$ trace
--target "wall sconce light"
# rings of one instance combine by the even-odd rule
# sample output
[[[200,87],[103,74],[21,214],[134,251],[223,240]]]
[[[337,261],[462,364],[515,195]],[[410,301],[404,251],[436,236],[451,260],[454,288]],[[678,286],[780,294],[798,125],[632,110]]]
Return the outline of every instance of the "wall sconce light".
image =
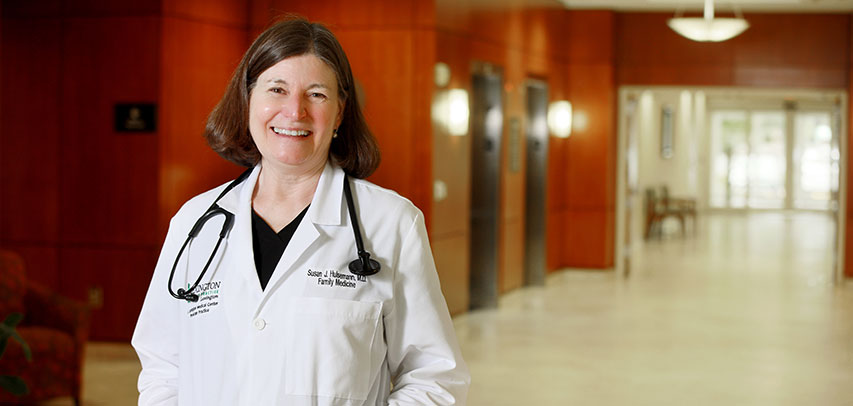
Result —
[[[449,134],[456,136],[463,136],[468,133],[469,119],[470,114],[469,109],[468,94],[465,89],[451,89],[446,91],[441,91],[437,93],[433,102],[432,111],[432,115],[433,121],[444,127]]]
[[[570,102],[563,100],[550,103],[547,114],[547,121],[548,127],[551,133],[560,138],[567,138],[570,136],[572,127],[572,106]]]

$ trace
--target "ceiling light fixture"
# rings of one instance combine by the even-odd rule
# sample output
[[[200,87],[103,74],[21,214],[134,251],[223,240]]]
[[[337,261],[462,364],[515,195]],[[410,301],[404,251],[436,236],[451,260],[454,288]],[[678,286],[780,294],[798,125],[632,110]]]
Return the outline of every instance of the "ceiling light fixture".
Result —
[[[741,16],[739,12],[735,9],[736,18],[714,18],[714,5],[713,0],[705,0],[704,5],[704,17],[681,17],[677,12],[675,17],[668,20],[668,26],[677,33],[685,37],[694,41],[705,42],[719,42],[728,40],[740,34],[749,27],[749,23]]]

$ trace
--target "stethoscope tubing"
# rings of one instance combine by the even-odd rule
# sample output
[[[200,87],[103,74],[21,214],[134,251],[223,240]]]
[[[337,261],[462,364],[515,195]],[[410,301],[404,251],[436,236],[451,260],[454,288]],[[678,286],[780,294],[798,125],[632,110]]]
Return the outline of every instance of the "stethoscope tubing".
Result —
[[[202,280],[214,258],[222,242],[232,227],[234,220],[234,215],[216,204],[221,198],[250,175],[254,168],[249,168],[233,181],[224,189],[200,218],[194,224],[179,251],[173,264],[168,281],[168,291],[172,297],[189,302],[196,302],[200,299],[197,294],[193,293]],[[175,271],[182,255],[189,242],[198,235],[206,222],[217,215],[221,215],[225,217],[217,242],[204,267],[195,282],[186,289],[180,288],[175,292],[172,287]],[[370,258],[370,254],[364,248],[361,232],[355,209],[348,177],[345,173],[343,189],[354,235],[358,254],[358,258],[349,263],[348,268],[354,275],[367,276],[378,273],[381,267],[377,261]]]

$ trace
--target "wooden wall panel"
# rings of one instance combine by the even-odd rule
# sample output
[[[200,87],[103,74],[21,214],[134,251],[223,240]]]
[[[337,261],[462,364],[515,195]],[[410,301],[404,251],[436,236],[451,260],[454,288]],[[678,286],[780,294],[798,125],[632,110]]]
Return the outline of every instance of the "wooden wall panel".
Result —
[[[161,74],[160,93],[162,104],[160,115],[159,186],[159,199],[158,206],[160,238],[164,236],[169,220],[189,198],[235,178],[244,168],[225,160],[213,151],[202,136],[207,117],[221,97],[230,79],[249,43],[245,30],[221,25],[214,22],[166,16],[162,18]]]
[[[847,88],[847,55],[849,51],[848,16],[839,14],[750,14],[746,16],[752,27],[734,39],[719,43],[697,43],[679,36],[665,25],[670,14],[654,13],[616,13],[616,35],[617,81],[622,85],[741,86]]]
[[[270,18],[274,19],[287,14],[293,14],[305,17],[312,21],[320,22],[326,24],[334,31],[344,28],[375,29],[379,27],[411,29],[415,23],[416,0],[393,1],[375,0],[332,0],[326,1],[304,0],[262,0],[261,3],[267,3],[258,10],[263,17],[259,17],[257,12],[254,13],[253,24]],[[345,48],[349,56],[350,50]]]
[[[244,33],[248,20],[250,2],[235,0],[174,0],[162,1],[162,16],[169,17],[202,23],[230,26],[241,29]],[[237,38],[243,35],[236,35]]]
[[[162,0],[139,0],[124,2],[120,2],[109,0],[63,0],[62,14],[67,17],[105,17],[128,16],[156,16],[160,13]]]
[[[562,261],[568,263],[571,268],[609,268],[613,266],[613,214],[611,209],[591,209],[570,209],[565,212],[564,222],[563,249]]]
[[[144,1],[131,4],[99,1],[65,2],[44,0],[32,2],[15,2],[11,13],[4,6],[3,29],[2,111],[0,115],[0,139],[2,143],[0,174],[4,204],[0,210],[0,246],[18,251],[26,262],[29,278],[85,302],[89,288],[100,287],[105,291],[120,292],[109,307],[97,312],[93,320],[92,339],[129,339],[136,314],[146,287],[130,283],[136,278],[149,279],[159,240],[152,216],[156,216],[158,133],[115,133],[114,128],[114,104],[125,102],[158,102],[159,26],[160,1]],[[84,261],[79,260],[85,252],[95,252]],[[148,269],[126,269],[145,263]]]
[[[413,177],[415,152],[414,147],[414,91],[413,87],[414,73],[414,33],[409,30],[340,30],[336,33],[339,40],[346,51],[356,78],[362,85],[365,93],[363,110],[368,123],[379,144],[382,155],[382,164],[370,179],[378,184],[395,190],[402,195],[411,198],[415,189],[411,181]],[[423,206],[425,202],[418,202]]]
[[[575,11],[567,12],[563,22],[565,32],[563,36],[564,40],[561,44],[570,62],[584,64],[604,64],[609,65],[613,63],[615,50],[613,46],[615,17],[612,11],[602,11],[588,10],[586,11]],[[575,81],[571,74],[568,79]]]
[[[551,143],[557,149],[549,156],[556,161],[549,164],[549,186],[549,192],[556,194],[550,199],[548,228],[559,228],[561,235],[558,241],[548,241],[549,270],[563,267],[582,268],[609,268],[613,266],[614,225],[616,161],[616,85],[614,75],[614,52],[612,42],[615,18],[611,11],[573,11],[569,13],[568,64],[564,74],[569,78],[566,84],[568,100],[572,103],[575,119],[571,136],[567,139]],[[586,117],[584,124],[578,117]],[[550,253],[558,249],[559,254]]]
[[[507,292],[522,286],[524,279],[525,231],[525,211],[526,203],[525,192],[526,172],[523,166],[523,157],[526,157],[526,143],[524,139],[526,108],[525,82],[528,76],[525,62],[533,52],[528,49],[510,49],[505,52],[504,71],[504,123],[501,172],[500,232],[499,251],[501,255],[498,278],[499,293]],[[527,14],[521,12],[511,13],[514,20],[518,20],[510,33],[513,37],[510,42],[523,42],[528,25]],[[511,162],[515,153],[521,161],[517,169],[513,170]],[[517,122],[518,133],[513,136],[511,126],[513,121]]]
[[[470,284],[468,268],[470,255],[470,240],[468,235],[458,234],[457,235],[443,236],[431,239],[432,249],[443,293],[451,314],[459,314],[469,310]]]
[[[37,1],[2,1],[4,18],[13,18],[44,17],[60,17],[63,11],[63,0],[41,0]]]
[[[60,220],[61,237],[64,242],[114,244],[154,244],[157,239],[156,227],[150,216],[156,212],[157,133],[115,133],[113,126],[114,104],[122,102],[157,102],[159,27],[157,19],[150,17],[75,18],[66,20],[63,45],[63,76],[60,117],[62,122],[60,203],[63,211],[72,215],[61,215]]]
[[[413,118],[414,126],[412,147],[414,151],[414,165],[409,182],[412,186],[412,193],[411,200],[424,212],[427,229],[431,229],[433,218],[432,212],[433,192],[433,162],[434,151],[432,115],[432,103],[434,91],[434,68],[436,61],[436,34],[434,30],[426,30],[420,29],[413,31],[413,79],[411,83],[413,99]]]
[[[604,65],[572,65],[569,72],[571,79],[570,92],[574,115],[585,115],[587,119],[586,128],[581,128],[577,122],[568,141],[569,148],[566,165],[568,172],[568,202],[573,207],[606,207],[613,204],[612,182],[609,178],[614,175],[613,167],[615,162],[615,91],[612,66]]]
[[[59,203],[60,113],[62,109],[56,94],[61,82],[61,64],[44,62],[61,60],[61,43],[55,39],[61,38],[61,20],[54,18],[12,18],[6,13],[3,22],[3,58],[1,83],[2,91],[0,125],[0,196],[0,244],[12,243],[54,244],[58,241]]]
[[[563,248],[564,244],[563,242],[564,228],[567,223],[566,218],[567,209],[549,209],[546,215],[546,272],[552,272],[562,268]]]
[[[452,136],[440,125],[432,124],[432,172],[428,177],[437,182],[442,182],[446,188],[446,197],[441,200],[432,200],[431,205],[430,237],[443,290],[452,313],[461,313],[468,309],[470,301],[470,229],[471,181],[471,135],[459,136]],[[466,57],[469,53],[469,44],[464,37],[445,32],[434,32],[435,61],[447,64],[450,70],[450,82],[445,88],[437,88],[433,83],[433,74],[427,75],[434,96],[438,96],[439,92],[459,88],[467,90],[470,95],[470,66]]]

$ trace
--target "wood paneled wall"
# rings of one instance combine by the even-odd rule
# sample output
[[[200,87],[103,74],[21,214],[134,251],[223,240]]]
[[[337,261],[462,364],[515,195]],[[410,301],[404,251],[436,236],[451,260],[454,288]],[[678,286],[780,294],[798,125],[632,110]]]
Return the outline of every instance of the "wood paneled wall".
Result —
[[[614,78],[614,52],[613,45],[614,15],[611,11],[574,11],[569,14],[567,39],[569,52],[568,69],[568,98],[572,103],[575,119],[571,136],[563,142],[561,154],[555,161],[555,166],[549,175],[562,171],[561,183],[551,185],[555,197],[551,213],[555,220],[548,223],[562,231],[559,241],[549,244],[549,254],[556,245],[560,254],[558,258],[551,257],[551,270],[561,267],[607,269],[613,267],[613,258],[615,231],[616,125],[616,84]],[[579,117],[585,117],[585,123]]]
[[[438,61],[449,63],[456,81],[450,86],[469,88],[472,62],[486,62],[502,68],[504,83],[504,133],[499,232],[499,290],[503,292],[519,287],[523,283],[524,249],[525,171],[513,172],[509,169],[508,124],[511,119],[520,119],[522,129],[526,127],[524,83],[529,78],[543,79],[548,83],[550,100],[568,99],[589,118],[589,127],[577,131],[568,139],[550,138],[547,198],[547,263],[550,271],[565,267],[606,268],[613,264],[615,161],[615,89],[612,40],[613,13],[596,11],[567,11],[559,8],[484,10],[464,1],[438,1],[437,13],[438,39]],[[467,193],[452,214],[453,221],[439,223],[437,209],[436,224],[448,224],[443,232],[469,235],[469,231],[457,224],[468,224],[469,201],[467,189],[456,193]],[[465,161],[448,163],[461,176],[470,177],[470,156],[458,154]],[[469,151],[470,143],[459,143],[458,150]],[[523,142],[520,155],[525,158]]]
[[[750,14],[746,16],[751,25],[743,34],[728,41],[717,43],[699,43],[683,38],[667,27],[666,21],[672,15],[659,13],[616,13],[616,42],[617,80],[620,85],[736,86],[827,88],[847,89],[850,46],[849,16],[842,14]]]
[[[93,338],[129,338],[155,260],[159,237],[152,217],[156,214],[158,133],[138,134],[115,133],[113,127],[113,105],[122,102],[157,102],[159,30],[158,1],[138,2],[129,5],[55,1],[51,2],[5,2],[3,16],[2,133],[2,213],[0,219],[0,244],[22,254],[27,264],[29,278],[83,301],[92,289],[103,291],[103,307],[94,310]]]
[[[160,77],[159,89],[162,102],[159,114],[160,139],[158,175],[159,179],[158,222],[160,235],[164,237],[170,219],[189,198],[234,178],[245,169],[222,158],[210,149],[202,135],[208,115],[222,96],[232,74],[250,43],[247,25],[249,8],[244,2],[237,0],[224,0],[213,2],[190,0],[173,0],[164,3],[161,22]]]

